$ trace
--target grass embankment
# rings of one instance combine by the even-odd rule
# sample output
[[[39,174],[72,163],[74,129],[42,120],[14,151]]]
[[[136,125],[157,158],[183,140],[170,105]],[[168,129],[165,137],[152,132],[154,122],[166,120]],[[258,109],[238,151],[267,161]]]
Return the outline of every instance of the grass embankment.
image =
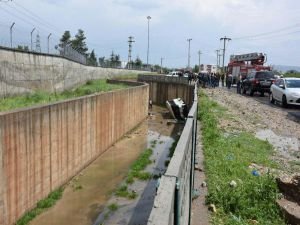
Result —
[[[272,146],[266,141],[261,141],[250,134],[242,131],[234,134],[228,133],[218,127],[218,118],[223,118],[230,119],[225,109],[210,100],[202,93],[200,97],[200,111],[199,116],[202,123],[203,142],[205,159],[205,166],[208,185],[208,189],[207,204],[216,204],[217,212],[212,215],[212,223],[218,225],[253,224],[257,222],[265,225],[272,224],[285,224],[280,216],[280,212],[275,202],[278,195],[277,187],[274,178],[268,174],[254,176],[248,166],[253,163],[270,167],[277,167],[269,158],[272,153]],[[235,181],[236,185],[230,185],[230,181]]]
[[[105,92],[123,88],[128,87],[124,84],[112,84],[106,83],[106,79],[102,79],[96,80],[87,81],[86,84],[79,87],[75,89],[71,90],[64,91],[60,93],[51,93],[40,91],[35,92],[35,93],[12,97],[5,98],[0,100],[0,111],[5,111],[23,107],[27,107],[36,105],[49,103],[57,101],[91,94],[99,92]]]
[[[52,207],[56,202],[58,200],[62,197],[63,192],[63,188],[59,188],[48,195],[48,197],[38,202],[35,208],[28,212],[22,217],[17,221],[16,225],[25,225],[27,224],[37,216],[43,212],[48,208]]]

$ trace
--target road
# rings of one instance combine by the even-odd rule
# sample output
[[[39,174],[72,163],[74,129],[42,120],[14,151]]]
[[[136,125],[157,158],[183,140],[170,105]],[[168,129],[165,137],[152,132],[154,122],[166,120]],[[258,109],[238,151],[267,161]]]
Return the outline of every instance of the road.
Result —
[[[243,96],[247,98],[252,98],[257,101],[270,107],[278,108],[279,109],[288,113],[290,119],[299,123],[300,123],[300,106],[289,105],[288,108],[283,108],[280,103],[277,103],[273,104],[269,102],[269,96],[266,92],[264,97],[261,97],[259,93],[254,93],[254,96],[249,96],[248,94],[244,95]],[[230,89],[226,89],[231,92],[236,93],[236,86],[234,86]]]

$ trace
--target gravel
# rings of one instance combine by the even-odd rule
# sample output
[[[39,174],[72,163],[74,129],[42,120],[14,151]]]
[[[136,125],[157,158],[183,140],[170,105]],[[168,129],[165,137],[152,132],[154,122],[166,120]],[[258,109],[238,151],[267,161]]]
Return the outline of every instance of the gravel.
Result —
[[[300,127],[299,123],[290,119],[287,112],[282,110],[280,107],[270,107],[269,105],[260,103],[253,98],[250,98],[231,92],[224,88],[218,88],[214,89],[202,89],[211,99],[228,109],[230,117],[234,119],[232,122],[223,118],[220,122],[220,127],[233,132],[236,132],[240,130],[246,131],[254,134],[257,138],[269,141],[269,143],[273,145],[276,153],[272,158],[281,164],[283,168],[287,172],[300,172],[300,166],[292,166],[290,162],[299,162]]]

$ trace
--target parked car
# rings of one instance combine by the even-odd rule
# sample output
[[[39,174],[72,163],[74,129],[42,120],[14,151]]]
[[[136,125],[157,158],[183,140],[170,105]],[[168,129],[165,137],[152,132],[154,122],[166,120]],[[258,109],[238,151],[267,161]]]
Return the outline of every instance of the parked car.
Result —
[[[166,76],[178,77],[181,76],[181,72],[179,71],[173,71],[168,74]]]
[[[300,78],[283,78],[276,80],[276,82],[271,86],[270,101],[272,104],[276,101],[281,102],[282,106],[286,107],[290,104],[296,105],[300,105]]]
[[[261,96],[264,96],[264,93],[270,93],[270,89],[271,85],[275,82],[276,79],[274,73],[271,71],[252,71],[242,82],[241,86],[241,90],[243,94],[246,94],[247,91],[249,91],[250,96],[254,96],[252,95],[256,92],[260,92]]]

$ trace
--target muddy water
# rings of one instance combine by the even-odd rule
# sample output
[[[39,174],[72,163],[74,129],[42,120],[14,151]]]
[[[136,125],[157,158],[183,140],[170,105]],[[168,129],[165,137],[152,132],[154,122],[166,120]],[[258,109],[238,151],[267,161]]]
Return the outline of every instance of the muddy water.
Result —
[[[71,181],[64,191],[62,199],[58,201],[56,205],[35,219],[29,224],[36,225],[62,225],[67,224],[78,225],[91,224],[95,219],[104,206],[109,197],[109,195],[122,180],[127,173],[129,166],[146,147],[147,139],[146,133],[147,131],[147,123],[143,123],[140,127],[135,130],[134,133],[127,136],[116,144],[103,154],[80,174]]]
[[[168,152],[164,149],[168,149],[174,140],[169,136],[174,136],[178,135],[182,127],[175,126],[174,124],[166,125],[166,118],[168,118],[168,114],[166,110],[160,107],[154,107],[152,115],[137,128],[109,149],[104,153],[70,182],[66,187],[62,198],[57,202],[55,206],[43,213],[32,221],[30,225],[63,225],[67,224],[78,225],[85,225],[93,224],[104,210],[105,206],[111,201],[115,202],[117,200],[111,197],[111,193],[120,185],[125,177],[132,162],[137,159],[141,152],[147,147],[153,147],[153,151],[152,159],[155,163],[147,169],[153,173],[158,174],[163,172],[165,159]],[[156,180],[151,180],[149,183],[145,182],[135,182],[131,188],[137,191],[137,193],[142,196],[135,200],[119,200],[118,205],[124,205],[123,210],[124,208],[127,213],[118,215],[118,213],[111,217],[111,221],[123,219],[124,224],[128,224],[132,215],[138,215],[134,207],[138,205],[145,207],[148,205],[147,200],[154,200],[153,187],[155,191]],[[145,221],[145,216],[150,213],[150,206],[143,216],[138,218]],[[154,148],[153,146],[153,140],[158,140]],[[150,192],[146,192],[146,186],[152,190]],[[122,212],[122,207],[117,212]]]

